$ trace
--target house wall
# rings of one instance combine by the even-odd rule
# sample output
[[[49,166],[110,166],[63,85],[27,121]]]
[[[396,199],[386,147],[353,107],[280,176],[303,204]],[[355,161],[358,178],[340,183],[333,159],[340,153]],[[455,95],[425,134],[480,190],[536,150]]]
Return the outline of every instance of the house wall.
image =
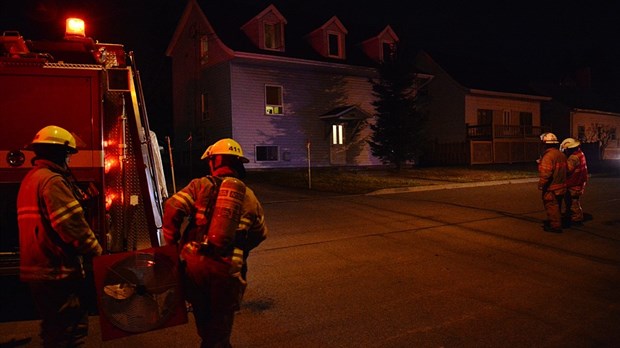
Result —
[[[222,138],[229,137],[233,134],[232,129],[232,120],[231,116],[232,112],[231,97],[231,65],[227,62],[204,70],[202,74],[200,83],[203,92],[208,93],[209,117],[205,120],[195,125],[204,128],[204,139],[203,148]]]
[[[616,129],[616,135],[615,139],[609,141],[604,153],[603,159],[620,159],[620,139],[618,139],[618,133],[620,130],[620,114],[615,114],[601,113],[589,111],[573,111],[571,117],[571,123],[570,136],[583,142],[594,141],[592,128],[597,124],[613,127]],[[579,127],[581,126],[585,128],[586,138],[580,138],[579,133]]]
[[[197,51],[195,40],[192,39],[189,30],[187,25],[181,34],[172,53],[172,71],[173,115],[173,130],[172,145],[175,152],[175,163],[183,167],[189,165],[191,158],[188,145],[185,141],[189,135],[193,127],[193,120],[197,106],[195,96],[196,85],[194,76],[199,68],[196,57]],[[190,19],[195,22],[196,18]]]
[[[465,89],[457,83],[427,55],[423,53],[416,57],[416,66],[423,71],[428,72],[434,76],[434,78],[428,87],[429,102],[427,127],[430,140],[440,144],[445,143],[465,142],[466,132],[464,119],[465,109],[465,104],[464,99],[465,93]]]
[[[302,67],[293,64],[276,66],[264,63],[236,60],[231,68],[232,126],[232,135],[243,147],[246,155],[250,160],[246,168],[278,168],[307,166],[307,142],[310,141],[311,162],[312,166],[329,166],[330,137],[331,125],[318,117],[338,106],[349,105],[357,105],[369,114],[373,114],[371,87],[366,73],[359,74],[321,68],[313,66]],[[284,115],[265,115],[265,88],[266,84],[283,86]],[[255,149],[256,145],[279,145],[279,162],[256,162]],[[372,165],[379,164],[378,160],[369,154],[369,147],[364,142],[364,146],[351,156],[356,165]]]
[[[503,124],[503,117],[502,113],[505,109],[511,111],[510,125],[519,125],[519,112],[528,112],[532,113],[532,126],[540,126],[540,102],[536,101],[519,100],[477,95],[467,95],[465,98],[465,122],[471,125],[477,125],[477,113],[478,109],[483,109],[496,110],[501,111],[496,115],[494,112],[494,123],[498,125],[496,117],[500,120],[499,124]]]

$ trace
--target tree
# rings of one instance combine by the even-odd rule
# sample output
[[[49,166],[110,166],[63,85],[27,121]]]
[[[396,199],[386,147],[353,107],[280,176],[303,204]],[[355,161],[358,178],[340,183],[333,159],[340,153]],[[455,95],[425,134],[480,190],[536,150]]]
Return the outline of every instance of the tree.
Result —
[[[616,133],[616,128],[610,125],[597,123],[592,123],[591,126],[586,129],[584,137],[584,142],[589,143],[594,143],[598,142],[599,146],[599,157],[601,160],[604,159],[604,153],[609,143],[609,141],[615,139]]]
[[[425,141],[425,135],[426,115],[423,109],[423,93],[419,90],[420,85],[417,81],[415,70],[408,60],[396,57],[395,59],[386,61],[379,66],[379,80],[370,79],[375,99],[372,104],[375,109],[375,122],[369,125],[373,132],[368,142],[373,155],[381,159],[384,164],[392,164],[399,171],[406,162],[415,162],[422,151]]]

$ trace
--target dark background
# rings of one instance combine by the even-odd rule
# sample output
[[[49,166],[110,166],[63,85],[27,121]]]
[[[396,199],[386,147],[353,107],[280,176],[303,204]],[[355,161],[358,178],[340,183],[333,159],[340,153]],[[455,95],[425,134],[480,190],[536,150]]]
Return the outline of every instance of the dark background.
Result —
[[[330,12],[341,17],[345,26],[355,27],[355,22],[376,21],[384,25],[391,24],[402,41],[412,47],[495,60],[531,78],[557,80],[581,67],[592,68],[593,87],[614,100],[620,93],[620,48],[618,37],[620,33],[619,6],[612,1],[476,1],[458,2],[441,0],[435,1],[403,1],[389,0],[362,2],[349,0],[317,0],[313,1],[285,0],[280,7],[283,11],[291,9],[307,14]],[[127,51],[134,51],[141,75],[151,127],[161,139],[171,133],[171,116],[170,63],[165,51],[179,19],[186,4],[186,0],[32,0],[16,1],[0,0],[0,30],[17,30],[26,40],[61,39],[64,32],[64,19],[70,16],[85,18],[87,35],[98,41],[124,44]],[[277,4],[283,0],[209,0],[214,1],[235,1],[240,6],[260,2]]]

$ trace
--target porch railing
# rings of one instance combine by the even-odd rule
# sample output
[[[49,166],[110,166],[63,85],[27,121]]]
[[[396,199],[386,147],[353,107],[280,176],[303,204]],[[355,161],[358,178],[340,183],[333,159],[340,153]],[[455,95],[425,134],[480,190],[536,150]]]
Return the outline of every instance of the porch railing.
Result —
[[[484,139],[507,138],[536,138],[545,131],[545,127],[525,125],[466,125],[467,133],[467,137],[470,139]]]

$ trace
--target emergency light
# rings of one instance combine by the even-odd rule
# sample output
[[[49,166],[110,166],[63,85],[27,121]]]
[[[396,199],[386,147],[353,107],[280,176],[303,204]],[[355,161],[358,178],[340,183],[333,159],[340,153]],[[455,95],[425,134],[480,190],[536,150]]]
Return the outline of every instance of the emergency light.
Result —
[[[67,18],[66,21],[65,38],[85,38],[85,24],[83,20],[78,18]]]

